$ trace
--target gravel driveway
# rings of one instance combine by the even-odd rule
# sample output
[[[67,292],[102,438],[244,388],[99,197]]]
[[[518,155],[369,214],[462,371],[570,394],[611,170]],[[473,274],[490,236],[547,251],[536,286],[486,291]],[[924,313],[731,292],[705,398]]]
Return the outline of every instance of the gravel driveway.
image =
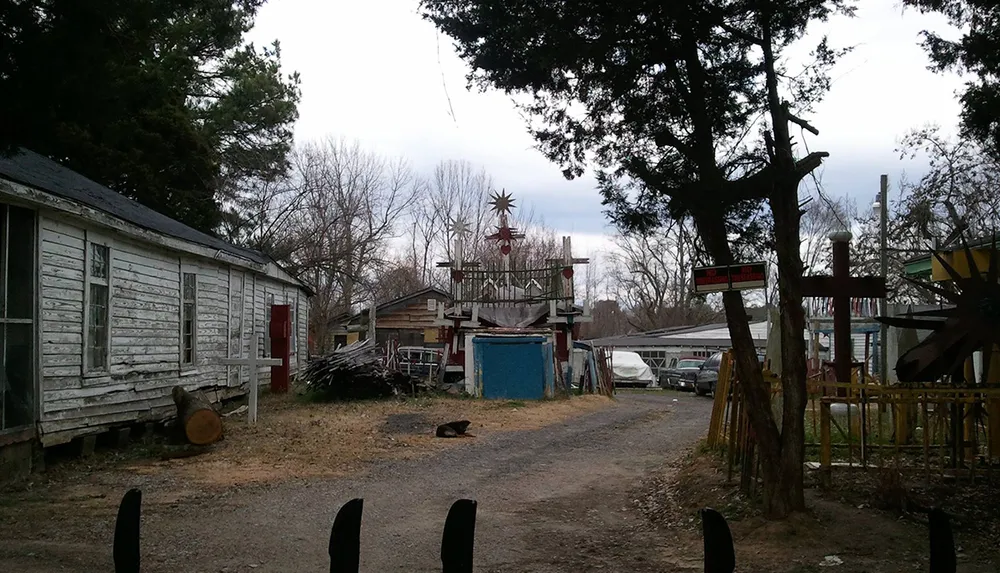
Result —
[[[476,570],[480,572],[543,573],[559,571],[667,571],[697,568],[698,559],[664,562],[653,546],[664,543],[639,525],[644,518],[634,506],[630,492],[638,490],[642,478],[678,456],[706,433],[712,400],[671,392],[620,393],[617,405],[539,430],[486,434],[430,457],[377,464],[363,474],[348,479],[312,480],[246,489],[188,503],[144,509],[142,542],[145,573],[199,571],[224,572],[316,572],[329,570],[326,548],[331,521],[338,507],[355,496],[366,499],[362,531],[362,572],[440,572],[439,546],[444,520],[451,502],[464,496],[479,501],[476,541]],[[23,547],[12,564],[12,545],[0,543],[0,569],[16,564],[19,571],[82,571],[108,570],[110,547],[87,545],[92,559],[67,558],[65,544],[58,550],[36,541]],[[33,563],[23,560],[30,549]]]

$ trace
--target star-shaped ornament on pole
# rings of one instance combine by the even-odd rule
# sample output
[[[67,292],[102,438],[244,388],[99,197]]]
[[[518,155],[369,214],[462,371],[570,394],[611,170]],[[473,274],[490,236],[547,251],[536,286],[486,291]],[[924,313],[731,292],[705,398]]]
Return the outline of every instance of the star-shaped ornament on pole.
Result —
[[[449,230],[452,235],[459,237],[463,237],[471,232],[470,226],[461,215],[450,221]]]
[[[494,191],[491,195],[491,199],[489,202],[493,211],[499,215],[510,214],[512,209],[517,207],[514,204],[514,199],[503,190],[498,193]]]

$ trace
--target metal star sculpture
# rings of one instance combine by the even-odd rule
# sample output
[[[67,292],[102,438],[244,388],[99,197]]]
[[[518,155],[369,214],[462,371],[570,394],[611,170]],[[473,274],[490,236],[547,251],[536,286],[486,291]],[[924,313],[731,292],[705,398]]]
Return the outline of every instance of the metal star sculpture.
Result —
[[[933,331],[926,339],[901,356],[896,365],[897,378],[903,382],[924,382],[933,381],[958,371],[966,360],[978,350],[982,351],[982,368],[980,384],[985,384],[988,380],[994,345],[1000,341],[1000,285],[1000,261],[995,236],[990,249],[989,267],[985,279],[977,267],[965,238],[961,240],[970,270],[970,277],[965,278],[936,252],[931,251],[949,275],[956,288],[954,292],[925,281],[904,277],[907,281],[924,290],[939,295],[953,305],[947,308],[911,313],[903,317],[877,317],[881,323],[898,327]],[[937,317],[945,320],[937,320],[918,317]]]
[[[514,200],[506,193],[505,189],[498,193],[494,191],[491,195],[491,199],[489,202],[493,211],[497,214],[509,214],[514,207],[515,209]]]
[[[463,217],[460,216],[450,221],[449,230],[451,233],[457,236],[464,236],[470,233],[470,225],[465,221]]]

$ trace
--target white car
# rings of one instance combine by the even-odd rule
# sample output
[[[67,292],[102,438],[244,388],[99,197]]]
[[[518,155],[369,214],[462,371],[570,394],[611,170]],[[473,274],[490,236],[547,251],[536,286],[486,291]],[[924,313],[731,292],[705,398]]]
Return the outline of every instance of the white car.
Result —
[[[641,387],[648,387],[654,385],[656,378],[651,369],[636,352],[620,351],[612,351],[612,367],[615,386],[620,387],[630,386]]]

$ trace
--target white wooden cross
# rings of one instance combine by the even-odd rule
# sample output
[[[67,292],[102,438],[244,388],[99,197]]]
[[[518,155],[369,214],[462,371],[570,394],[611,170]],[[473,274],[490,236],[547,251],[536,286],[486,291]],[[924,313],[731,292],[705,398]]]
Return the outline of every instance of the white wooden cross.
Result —
[[[258,368],[261,366],[278,366],[282,364],[284,360],[277,358],[263,358],[257,356],[257,349],[262,343],[263,335],[257,335],[256,340],[257,344],[251,346],[252,351],[249,357],[245,358],[228,358],[222,359],[222,363],[226,365],[245,366],[249,367],[249,389],[248,420],[251,424],[255,424],[257,420],[258,382]]]

